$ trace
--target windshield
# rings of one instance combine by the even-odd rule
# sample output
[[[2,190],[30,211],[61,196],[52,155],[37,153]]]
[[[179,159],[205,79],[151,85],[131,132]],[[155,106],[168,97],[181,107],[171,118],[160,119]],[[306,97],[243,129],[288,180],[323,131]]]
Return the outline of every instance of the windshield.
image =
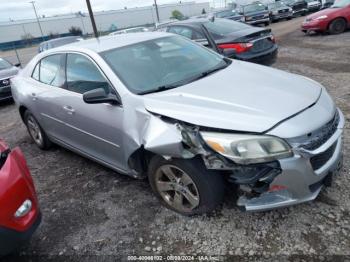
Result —
[[[333,8],[340,8],[350,5],[350,0],[336,0],[335,3],[330,7]]]
[[[234,33],[234,32],[250,28],[252,27],[248,25],[243,23],[242,23],[226,19],[215,19],[214,22],[210,21],[203,23],[210,33],[212,33],[214,38],[218,38],[215,36],[223,36]]]
[[[11,64],[7,61],[4,59],[0,58],[0,70],[6,69],[12,67],[12,64]]]
[[[284,7],[286,5],[282,2],[274,2],[276,3],[272,3],[268,4],[269,9],[280,8],[280,7]]]
[[[245,13],[254,12],[262,11],[266,10],[265,7],[266,6],[260,3],[258,4],[253,4],[244,6],[244,8],[243,9]]]
[[[138,94],[144,94],[172,88],[189,83],[199,78],[207,71],[219,67],[223,67],[227,64],[223,57],[204,47],[198,45],[180,36],[171,36],[151,40],[123,47],[101,52],[102,56],[116,74],[131,92]]]

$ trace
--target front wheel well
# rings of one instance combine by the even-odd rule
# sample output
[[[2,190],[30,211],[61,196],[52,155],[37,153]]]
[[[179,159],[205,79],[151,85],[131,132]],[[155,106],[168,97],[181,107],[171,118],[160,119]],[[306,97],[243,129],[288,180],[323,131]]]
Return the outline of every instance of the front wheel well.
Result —
[[[139,148],[131,154],[128,160],[128,164],[131,169],[136,171],[138,173],[140,177],[145,177],[147,176],[148,166],[152,157],[156,155],[156,154],[152,152],[147,150],[142,146]]]
[[[21,105],[19,108],[19,111],[22,121],[24,121],[24,115],[27,110],[28,110],[25,106]]]
[[[329,29],[329,28],[332,22],[338,19],[339,19],[343,20],[346,24],[347,28],[349,24],[349,23],[345,17],[337,17],[333,19],[328,23],[327,28],[328,31]]]

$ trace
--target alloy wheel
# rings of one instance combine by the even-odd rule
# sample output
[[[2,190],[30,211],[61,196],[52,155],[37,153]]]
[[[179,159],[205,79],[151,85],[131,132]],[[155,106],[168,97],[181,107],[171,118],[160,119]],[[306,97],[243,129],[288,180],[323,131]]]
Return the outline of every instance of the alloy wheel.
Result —
[[[43,144],[43,138],[41,130],[39,125],[36,120],[35,120],[33,116],[29,116],[27,119],[27,124],[29,132],[31,136],[35,142],[36,144],[41,145]]]
[[[165,202],[173,208],[181,212],[188,212],[192,210],[198,206],[200,201],[199,194],[198,190],[194,182],[188,174],[184,171],[177,167],[173,165],[161,165],[156,172],[156,178],[155,185],[157,190]]]

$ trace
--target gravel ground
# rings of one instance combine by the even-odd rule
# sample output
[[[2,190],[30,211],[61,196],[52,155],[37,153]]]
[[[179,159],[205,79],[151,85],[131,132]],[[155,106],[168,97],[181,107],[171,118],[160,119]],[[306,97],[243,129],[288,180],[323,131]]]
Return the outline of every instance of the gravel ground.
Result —
[[[322,83],[328,90],[344,113],[347,120],[344,138],[344,166],[340,175],[335,179],[333,186],[322,191],[316,201],[288,208],[259,213],[247,213],[239,211],[234,202],[235,195],[229,192],[221,209],[214,215],[189,218],[178,215],[162,207],[152,194],[147,181],[134,180],[116,173],[66,150],[58,147],[46,152],[41,151],[32,143],[13,104],[0,106],[1,125],[0,134],[11,146],[19,145],[24,152],[34,178],[43,215],[43,222],[30,243],[21,249],[17,256],[9,256],[7,260],[25,260],[34,255],[34,261],[60,258],[64,261],[70,259],[85,261],[89,258],[93,260],[126,260],[128,255],[153,255],[157,254],[192,255],[226,255],[220,259],[230,260],[230,256],[236,255],[236,259],[250,258],[257,260],[273,258],[277,261],[292,260],[306,261],[322,259],[343,261],[345,256],[350,256],[350,227],[349,176],[350,164],[349,160],[350,142],[349,130],[350,110],[350,32],[335,36],[305,36],[298,30],[279,38],[280,49],[279,58],[274,67],[310,77]]]

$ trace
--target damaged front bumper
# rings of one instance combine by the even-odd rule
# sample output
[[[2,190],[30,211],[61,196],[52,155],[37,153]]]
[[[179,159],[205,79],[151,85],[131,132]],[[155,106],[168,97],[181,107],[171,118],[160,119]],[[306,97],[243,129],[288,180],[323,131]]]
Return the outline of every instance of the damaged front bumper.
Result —
[[[293,147],[294,156],[289,158],[279,160],[280,173],[276,175],[266,191],[256,196],[250,197],[243,194],[238,200],[238,206],[247,211],[261,211],[298,204],[312,200],[316,198],[324,185],[333,174],[338,172],[342,164],[342,135],[344,123],[344,118],[340,110],[338,110],[339,118],[337,128],[331,137],[319,147],[313,150],[307,150],[301,147]]]

